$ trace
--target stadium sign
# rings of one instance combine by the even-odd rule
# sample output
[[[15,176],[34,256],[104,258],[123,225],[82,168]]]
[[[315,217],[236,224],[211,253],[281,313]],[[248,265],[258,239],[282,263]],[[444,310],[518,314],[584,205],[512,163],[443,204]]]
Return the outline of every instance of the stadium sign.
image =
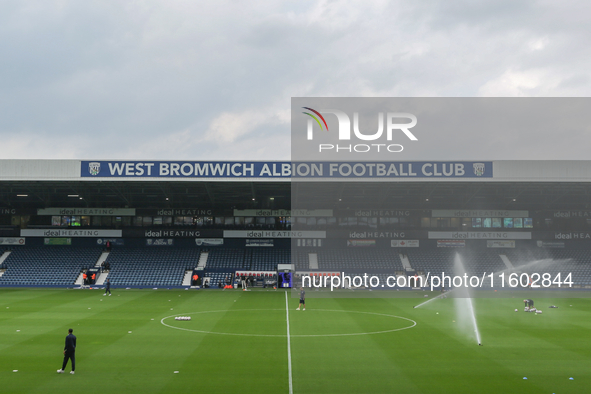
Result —
[[[184,229],[174,229],[152,228],[123,228],[123,238],[221,238],[223,235],[223,230],[209,229],[192,230]]]
[[[391,247],[397,247],[395,248],[406,247],[412,247],[414,248],[419,247],[419,240],[391,240]]]
[[[544,248],[565,248],[565,243],[563,242],[558,241],[554,242],[542,241],[537,241],[537,247]]]
[[[135,216],[137,211],[133,208],[43,208],[37,210],[37,215],[57,215],[96,216]]]
[[[198,238],[194,240],[197,246],[219,246],[224,244],[224,239],[222,238],[206,238],[202,239]]]
[[[146,239],[146,246],[173,246],[174,244],[174,240],[172,239],[153,239],[149,238],[151,239]]]
[[[326,238],[326,231],[283,231],[261,230],[224,230],[224,238]]]
[[[281,209],[277,210],[265,209],[249,209],[241,210],[235,209],[232,216],[239,217],[280,217],[284,216],[303,217],[333,217],[333,210],[329,209],[305,209],[291,210]]]
[[[359,232],[353,231],[348,233],[348,238],[355,239],[383,238],[397,239],[398,238],[404,238],[408,235],[404,232],[380,231],[365,231]]]
[[[499,218],[510,217],[525,218],[530,217],[529,211],[523,210],[442,210],[434,209],[431,213],[431,217],[449,218],[475,218],[484,217]]]
[[[355,179],[365,178],[378,179],[403,178],[493,178],[493,162],[435,161],[385,161],[375,162],[294,162],[292,170],[292,178],[331,178],[340,179],[344,178]]]
[[[0,207],[0,215],[33,215],[36,213],[36,209],[30,208],[18,208],[4,207]]]
[[[591,240],[591,233],[587,232],[557,232],[555,233],[554,234],[554,239],[571,240],[578,240],[582,239]]]
[[[0,237],[0,245],[25,245],[25,238],[19,237]]]
[[[347,210],[342,210],[338,212],[338,216],[345,217],[400,217],[407,217],[411,216],[411,210],[381,209],[377,210],[353,210],[355,211]],[[420,211],[421,214],[424,211]]]
[[[81,161],[81,177],[94,177],[103,178],[107,177],[132,178],[289,178],[291,174],[291,163],[287,162],[218,162],[196,161],[97,161],[93,162]]]
[[[488,240],[487,243],[487,248],[515,248],[516,242],[515,244],[515,240]]]
[[[474,240],[480,239],[484,240],[491,239],[532,239],[532,235],[531,232],[514,232],[492,231],[475,231],[471,232],[461,231],[453,232],[455,231],[428,231],[428,239],[476,239]]]
[[[77,229],[21,229],[20,233],[22,237],[41,237],[58,238],[67,237],[65,238],[74,237],[88,237],[99,238],[122,237],[122,230],[113,230]]]
[[[168,162],[160,161],[148,162],[130,161],[96,162],[101,164],[100,171],[89,172],[87,161],[81,161],[81,178],[88,178],[184,178],[229,179],[274,178],[280,179],[301,178],[323,178],[327,179],[360,178],[386,179],[393,178],[491,178],[493,174],[492,162],[437,161],[413,161],[351,162],[200,162],[191,161],[181,162]]]
[[[568,210],[564,211],[558,211],[550,212],[548,216],[548,217],[557,218],[575,218],[579,217],[584,218],[591,218],[591,211],[571,210]]]
[[[204,216],[225,215],[232,211],[228,210],[214,210],[210,208],[202,209],[176,209],[169,208],[165,209],[137,209],[137,215],[164,216]]]

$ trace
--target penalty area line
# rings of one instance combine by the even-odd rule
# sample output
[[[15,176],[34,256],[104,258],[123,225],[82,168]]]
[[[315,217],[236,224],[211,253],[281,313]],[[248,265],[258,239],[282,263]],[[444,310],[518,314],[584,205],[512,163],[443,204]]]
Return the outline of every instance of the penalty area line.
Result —
[[[288,364],[288,368],[289,390],[289,394],[293,394],[293,390],[292,369],[291,354],[290,337],[289,314],[289,309],[287,291],[285,291],[286,309],[287,334],[287,342]]]

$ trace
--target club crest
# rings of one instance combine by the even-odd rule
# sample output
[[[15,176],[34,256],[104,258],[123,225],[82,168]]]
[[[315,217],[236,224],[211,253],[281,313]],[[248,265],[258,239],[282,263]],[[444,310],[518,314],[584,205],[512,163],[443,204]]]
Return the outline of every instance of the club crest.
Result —
[[[484,174],[485,170],[485,164],[483,163],[473,163],[474,174],[477,176],[481,176]]]
[[[89,164],[89,173],[93,176],[95,176],[99,174],[100,172],[100,163],[98,162],[92,162],[90,163]]]

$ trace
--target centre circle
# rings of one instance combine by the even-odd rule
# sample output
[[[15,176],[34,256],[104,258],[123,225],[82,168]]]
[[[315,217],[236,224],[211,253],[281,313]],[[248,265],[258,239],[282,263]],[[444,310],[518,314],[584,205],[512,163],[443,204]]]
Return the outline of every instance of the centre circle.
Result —
[[[286,315],[286,309],[245,309],[241,310],[222,310],[189,312],[172,315],[161,319],[161,324],[170,328],[186,331],[208,334],[260,337],[288,337],[285,331]],[[325,337],[371,335],[400,331],[415,327],[417,323],[413,320],[405,317],[374,312],[342,310],[313,309],[313,310],[289,312],[290,337]],[[192,320],[173,320],[178,316],[187,316]],[[277,333],[277,323],[281,323],[281,329],[284,333]],[[321,319],[317,314],[322,314]],[[349,314],[343,317],[343,313]]]

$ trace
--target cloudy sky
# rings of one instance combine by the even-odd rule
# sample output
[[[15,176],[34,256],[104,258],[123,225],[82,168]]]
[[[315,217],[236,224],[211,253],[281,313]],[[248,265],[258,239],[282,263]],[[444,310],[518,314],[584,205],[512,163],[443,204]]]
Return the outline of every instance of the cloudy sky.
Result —
[[[290,97],[488,97],[589,96],[591,65],[591,5],[590,1],[438,0],[410,1],[284,1],[121,1],[33,0],[25,2],[10,1],[0,2],[0,118],[1,158],[164,159],[290,159]],[[578,140],[576,145],[589,149],[586,140]]]

